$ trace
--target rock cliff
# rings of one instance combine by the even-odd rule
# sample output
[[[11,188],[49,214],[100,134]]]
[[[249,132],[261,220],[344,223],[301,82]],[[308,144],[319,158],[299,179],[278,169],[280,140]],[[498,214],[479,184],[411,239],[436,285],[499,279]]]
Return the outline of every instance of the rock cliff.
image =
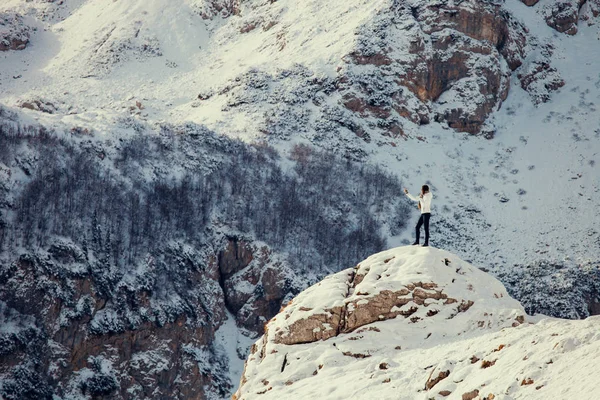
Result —
[[[1,333],[0,373],[6,378],[1,388],[5,398],[48,398],[54,395],[123,398],[159,398],[165,396],[184,399],[223,398],[231,389],[228,373],[230,361],[223,348],[216,345],[216,333],[227,318],[226,312],[232,313],[240,326],[247,328],[250,336],[262,333],[264,319],[274,315],[289,287],[282,275],[291,273],[283,264],[270,265],[268,250],[232,237],[225,240],[225,248],[209,259],[190,246],[172,245],[151,255],[139,266],[135,274],[124,274],[106,264],[96,264],[88,258],[87,252],[70,243],[58,242],[48,248],[46,257],[36,254],[24,254],[15,262],[0,268],[0,309],[7,326]],[[259,285],[263,288],[259,297],[254,290],[243,291]],[[245,285],[231,278],[237,272]]]

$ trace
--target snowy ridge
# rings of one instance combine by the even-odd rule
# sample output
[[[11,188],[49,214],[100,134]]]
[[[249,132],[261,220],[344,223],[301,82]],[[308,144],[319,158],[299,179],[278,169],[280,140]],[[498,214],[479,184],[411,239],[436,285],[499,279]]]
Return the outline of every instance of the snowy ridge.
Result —
[[[240,386],[234,398],[240,400],[285,398],[300,399],[315,397],[326,399],[556,399],[590,398],[598,386],[593,373],[598,369],[600,350],[600,318],[594,317],[579,321],[524,317],[522,306],[508,295],[500,282],[448,252],[432,248],[401,247],[373,255],[353,269],[332,275],[300,294],[268,324],[266,334],[252,348]],[[326,323],[321,325],[334,331],[328,338],[321,337],[317,326],[311,323],[320,314],[331,313],[340,302],[355,305],[355,309],[348,307],[347,321],[358,311],[359,305],[370,312],[371,322],[346,332]],[[419,286],[431,288],[412,295],[414,311],[409,315],[400,315],[390,318],[381,314],[381,293]],[[314,340],[284,343],[286,338],[298,333],[305,326],[313,328]],[[354,272],[363,279],[348,292],[343,292]],[[468,307],[447,301],[451,298],[465,299],[472,304]],[[435,292],[447,294],[445,301],[424,296]],[[401,295],[394,300],[403,304]]]

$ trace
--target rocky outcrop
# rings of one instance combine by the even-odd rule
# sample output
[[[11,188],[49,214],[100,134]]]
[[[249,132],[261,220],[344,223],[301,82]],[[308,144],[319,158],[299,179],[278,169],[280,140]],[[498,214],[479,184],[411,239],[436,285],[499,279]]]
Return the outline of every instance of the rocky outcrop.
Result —
[[[402,317],[414,324],[432,317],[450,319],[468,310],[475,304],[475,300],[469,297],[464,298],[448,295],[444,286],[432,281],[427,281],[425,276],[418,280],[408,280],[401,284],[397,282],[391,284],[397,277],[400,252],[387,251],[378,255],[376,259],[370,258],[352,270],[339,273],[302,293],[282,310],[268,325],[264,336],[273,343],[289,345],[325,340],[343,334],[352,332],[357,329],[375,322]],[[306,300],[308,296],[317,298],[325,292],[329,292],[328,305],[321,304],[313,308]],[[457,275],[463,267],[457,266]],[[502,292],[495,295],[505,297]]]
[[[306,307],[298,309],[306,314],[307,318],[297,320],[285,330],[276,331],[274,342],[288,345],[313,342],[317,340],[325,340],[343,333],[349,333],[365,325],[398,317],[409,318],[411,322],[417,323],[423,316],[412,316],[419,311],[419,305],[426,308],[440,300],[443,300],[442,304],[447,305],[453,304],[454,313],[464,312],[473,305],[473,301],[458,301],[435,289],[437,285],[433,283],[416,282],[396,291],[384,290],[372,297],[367,293],[358,292],[357,296],[348,297],[343,305],[326,309],[321,313],[312,313],[313,310]],[[425,312],[426,318],[438,314],[440,310],[432,307]],[[349,292],[355,292],[356,275],[349,283]],[[284,313],[286,319],[295,317]]]
[[[565,85],[565,82],[556,69],[550,65],[548,61],[535,60],[530,63],[525,70],[518,74],[518,78],[521,84],[521,87],[529,93],[535,105],[536,104],[544,103],[550,100],[552,93]]]
[[[545,9],[545,18],[547,25],[562,33],[565,33],[569,35],[575,35],[578,31],[578,24],[580,9],[587,0],[557,0]]]
[[[292,272],[284,262],[275,260],[271,250],[266,245],[260,246],[242,238],[228,237],[224,250],[219,253],[217,261],[221,284],[224,292],[226,308],[234,315],[239,326],[245,328],[253,335],[259,336],[263,333],[265,323],[278,312],[283,300],[289,293],[292,285],[290,279]]]
[[[597,366],[596,354],[600,338],[596,333],[600,319],[592,318],[585,321],[544,320],[534,324],[517,301],[511,298],[497,280],[447,252],[431,248],[404,247],[393,249],[371,256],[356,267],[330,276],[301,293],[268,323],[266,333],[252,348],[234,400],[297,398],[392,398],[406,400],[417,398],[476,398],[495,399],[509,392],[511,397],[545,399],[551,387],[587,392],[598,386],[593,374],[575,382],[555,371],[573,368],[589,369],[590,362]],[[538,384],[532,393],[532,383]]]
[[[370,67],[375,66],[385,81],[392,81],[399,86],[387,89],[390,101],[375,98],[376,85],[365,84],[363,77],[361,86],[351,86],[344,94],[345,106],[363,117],[370,116],[381,119],[405,118],[416,124],[425,124],[434,119],[460,131],[475,133],[480,132],[489,114],[499,107],[508,94],[510,73],[522,64],[525,50],[527,30],[500,6],[476,1],[468,1],[457,3],[417,3],[413,5],[403,4],[395,7],[391,21],[382,17],[382,21],[373,25],[378,32],[364,31],[364,36],[397,37],[403,39],[383,41],[375,46],[370,41],[360,42],[358,48],[351,56],[352,62],[360,66]],[[392,123],[387,126],[398,131],[397,124]],[[368,68],[360,68],[367,75],[371,74]]]
[[[496,4],[488,4],[478,1],[468,1],[457,3],[441,3],[426,4],[410,11],[417,14],[417,18],[425,33],[430,34],[446,29],[452,29],[480,42],[487,41],[504,57],[512,70],[520,66],[524,55],[524,48],[526,44],[526,37],[527,29],[522,25],[509,13]]]
[[[24,22],[23,16],[19,14],[10,12],[0,12],[0,51],[17,50],[21,50],[25,49],[29,42],[30,38],[30,29]]]

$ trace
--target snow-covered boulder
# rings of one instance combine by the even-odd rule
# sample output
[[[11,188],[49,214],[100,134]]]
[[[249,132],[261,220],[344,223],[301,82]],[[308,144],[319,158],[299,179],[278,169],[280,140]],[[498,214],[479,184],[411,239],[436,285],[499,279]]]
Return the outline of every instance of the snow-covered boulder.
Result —
[[[547,25],[553,28],[559,32],[574,35],[578,32],[578,20],[587,21],[587,25],[594,25],[600,13],[600,0],[558,0],[547,5],[544,10],[544,13]]]
[[[30,27],[25,24],[23,16],[17,13],[11,12],[0,12],[0,51],[17,50],[23,50],[29,42],[30,36]]]
[[[538,105],[549,101],[553,92],[558,90],[565,85],[565,81],[556,68],[552,66],[550,59],[555,50],[554,46],[550,43],[541,44],[535,51],[532,51],[529,58],[517,74],[519,80],[523,89],[528,92],[534,104]]]
[[[373,255],[355,267],[330,276],[300,294],[267,324],[265,335],[252,347],[235,399],[308,398],[317,396],[324,399],[400,399],[483,398],[487,399],[544,398],[559,393],[590,393],[597,383],[590,371],[597,370],[600,351],[600,318],[590,318],[584,321],[545,319],[537,322],[526,316],[522,306],[508,295],[503,285],[496,279],[450,253],[433,248],[399,247]],[[572,376],[580,376],[575,386]]]
[[[440,250],[405,247],[373,255],[355,268],[330,276],[320,283],[306,290],[295,299],[276,317],[267,326],[267,340],[271,337],[274,343],[290,344],[305,343],[336,336],[342,333],[350,333],[365,325],[402,316],[409,324],[435,326],[438,320],[457,319],[453,326],[457,333],[472,329],[470,315],[478,310],[488,311],[491,302],[500,319],[482,318],[486,326],[511,326],[524,312],[519,303],[510,297],[500,282],[449,254]],[[462,314],[474,307],[466,318]]]

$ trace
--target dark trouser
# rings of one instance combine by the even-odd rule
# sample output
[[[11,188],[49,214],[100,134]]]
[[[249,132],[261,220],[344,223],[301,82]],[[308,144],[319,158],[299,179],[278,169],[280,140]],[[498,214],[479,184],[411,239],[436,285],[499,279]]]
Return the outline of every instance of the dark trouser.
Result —
[[[428,244],[429,238],[429,227],[430,213],[422,213],[420,217],[416,226],[416,239],[415,243],[419,243],[421,226],[424,224],[425,232],[425,244]]]

